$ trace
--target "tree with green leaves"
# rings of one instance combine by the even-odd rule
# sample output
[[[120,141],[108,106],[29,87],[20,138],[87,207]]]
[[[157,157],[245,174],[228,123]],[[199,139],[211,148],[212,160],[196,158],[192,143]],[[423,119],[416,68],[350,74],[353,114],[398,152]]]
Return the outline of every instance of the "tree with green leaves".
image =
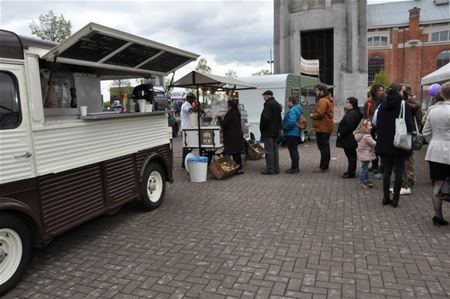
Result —
[[[267,75],[271,75],[271,72],[270,71],[266,69],[263,69],[257,72],[252,74],[252,76],[256,76]]]
[[[225,77],[230,78],[236,78],[238,77],[237,72],[231,69],[230,69],[225,73]]]
[[[54,41],[55,42],[60,43],[66,39],[71,35],[71,30],[72,26],[71,21],[66,21],[61,13],[59,17],[55,15],[51,9],[45,14],[41,14],[39,17],[39,23],[37,23],[33,20],[29,25],[33,35],[38,37],[44,40]]]
[[[374,81],[373,79],[371,86],[376,85],[376,84],[381,85],[386,89],[390,84],[390,80],[388,76],[384,71],[382,68],[374,77]]]
[[[196,67],[195,68],[196,71],[207,73],[211,73],[211,68],[208,64],[208,61],[204,58],[200,58],[198,62]]]

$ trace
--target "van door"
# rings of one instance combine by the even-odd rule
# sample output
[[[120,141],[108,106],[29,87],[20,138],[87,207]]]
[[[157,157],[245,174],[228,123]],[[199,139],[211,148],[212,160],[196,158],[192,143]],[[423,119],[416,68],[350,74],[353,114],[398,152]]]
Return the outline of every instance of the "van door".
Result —
[[[30,134],[29,115],[27,105],[27,97],[24,68],[24,64],[18,64],[0,63],[0,170],[0,184],[27,179],[35,177],[35,169],[33,159],[32,141]]]

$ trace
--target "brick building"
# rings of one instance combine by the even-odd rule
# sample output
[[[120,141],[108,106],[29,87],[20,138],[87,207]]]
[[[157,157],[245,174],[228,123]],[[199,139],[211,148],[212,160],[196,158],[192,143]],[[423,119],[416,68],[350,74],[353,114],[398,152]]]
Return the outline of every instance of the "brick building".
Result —
[[[380,69],[384,69],[392,82],[407,83],[411,85],[414,93],[418,94],[420,90],[420,78],[436,70],[450,61],[450,9],[449,0],[415,0],[380,4],[369,5],[367,9],[367,16],[368,76],[369,84]]]

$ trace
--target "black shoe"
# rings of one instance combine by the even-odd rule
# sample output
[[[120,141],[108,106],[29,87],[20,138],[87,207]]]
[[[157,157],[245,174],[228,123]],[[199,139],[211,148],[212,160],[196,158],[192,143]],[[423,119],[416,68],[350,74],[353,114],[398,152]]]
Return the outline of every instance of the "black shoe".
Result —
[[[340,177],[345,179],[348,178],[355,178],[355,174],[349,173],[345,173]]]
[[[238,175],[244,174],[244,171],[242,170],[237,170],[236,173]]]
[[[449,224],[448,221],[447,221],[442,218],[440,218],[436,216],[435,215],[432,219],[434,225],[437,226],[447,226]]]
[[[384,198],[382,204],[384,205],[388,205],[392,203],[393,202],[389,199],[391,198]]]
[[[266,171],[262,171],[261,174],[264,175],[274,175],[275,173],[274,172]]]
[[[393,199],[392,204],[390,204],[394,207],[398,207],[399,200],[397,199]]]
[[[279,174],[280,172],[280,170],[276,170],[275,169],[274,174]]]
[[[299,169],[289,169],[285,171],[287,174],[295,174],[299,173]]]

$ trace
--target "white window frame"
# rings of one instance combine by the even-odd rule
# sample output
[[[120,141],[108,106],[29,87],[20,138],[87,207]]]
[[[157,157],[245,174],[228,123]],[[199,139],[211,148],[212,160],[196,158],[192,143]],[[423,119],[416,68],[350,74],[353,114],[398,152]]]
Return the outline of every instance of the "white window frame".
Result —
[[[370,49],[389,48],[391,47],[390,39],[390,35],[388,31],[372,31],[367,33],[367,47]],[[385,37],[387,44],[383,45],[381,45],[381,40]],[[378,45],[375,45],[375,38],[378,38]],[[372,45],[369,45],[369,39],[372,39]]]

